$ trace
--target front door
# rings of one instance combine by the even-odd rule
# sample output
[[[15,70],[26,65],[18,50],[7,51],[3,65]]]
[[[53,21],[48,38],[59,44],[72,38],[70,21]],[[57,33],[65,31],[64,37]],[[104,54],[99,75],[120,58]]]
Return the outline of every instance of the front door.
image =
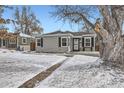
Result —
[[[33,51],[35,51],[35,42],[31,42],[30,46],[30,50]]]
[[[79,51],[79,40],[81,39],[77,38],[73,38],[73,50],[75,51]]]

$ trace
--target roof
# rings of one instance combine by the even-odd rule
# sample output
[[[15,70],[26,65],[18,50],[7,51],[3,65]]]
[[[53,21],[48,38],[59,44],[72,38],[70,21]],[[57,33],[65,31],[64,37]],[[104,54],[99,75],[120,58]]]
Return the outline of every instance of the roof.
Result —
[[[47,33],[42,35],[50,35],[63,34],[72,34],[74,36],[81,36],[87,34],[93,34],[95,33],[87,32],[77,32],[65,31],[66,32],[60,31],[54,31],[56,32]]]
[[[32,36],[22,33],[18,34],[22,37],[30,38],[34,38]]]
[[[93,34],[95,33],[83,32],[74,32],[70,33],[73,34],[75,36],[79,36],[87,34]]]

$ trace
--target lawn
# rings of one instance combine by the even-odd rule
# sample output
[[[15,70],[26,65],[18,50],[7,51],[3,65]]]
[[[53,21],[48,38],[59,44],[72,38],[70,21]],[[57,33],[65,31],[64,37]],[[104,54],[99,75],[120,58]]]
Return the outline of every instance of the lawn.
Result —
[[[27,54],[17,51],[14,50],[0,49],[0,85],[1,89],[3,87],[18,87],[26,81],[30,79],[39,73],[45,70],[53,65],[61,62],[65,60],[67,58],[64,56],[50,55],[43,55],[43,54],[41,55]]]
[[[66,62],[54,72],[47,78],[34,86],[40,88],[47,87],[51,88],[49,87],[65,88],[114,88],[120,87],[118,88],[124,88],[124,71],[118,67],[115,66],[102,63],[102,61],[97,57],[86,56],[80,55],[75,55],[75,56]]]

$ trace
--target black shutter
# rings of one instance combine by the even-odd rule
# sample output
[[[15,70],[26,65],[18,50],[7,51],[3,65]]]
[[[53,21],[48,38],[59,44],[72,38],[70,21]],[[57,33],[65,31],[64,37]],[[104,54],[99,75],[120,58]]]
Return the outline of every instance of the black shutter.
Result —
[[[84,36],[82,39],[82,47],[84,47]]]
[[[41,47],[43,47],[43,38],[41,38]]]
[[[93,40],[91,40],[92,44],[92,47],[94,47],[94,37],[90,38]]]
[[[59,47],[61,47],[61,37],[59,37],[58,40]]]
[[[82,43],[83,51],[85,51],[84,44],[84,36],[82,39]]]

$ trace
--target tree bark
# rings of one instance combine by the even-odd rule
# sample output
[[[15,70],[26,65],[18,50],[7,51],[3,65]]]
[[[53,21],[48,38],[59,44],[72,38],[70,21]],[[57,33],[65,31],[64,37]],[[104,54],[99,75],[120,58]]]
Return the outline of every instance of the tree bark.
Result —
[[[100,58],[104,61],[108,61],[107,62],[109,61],[110,62],[123,63],[123,59],[124,53],[123,54],[124,46],[123,48],[124,43],[123,45],[124,40],[123,42],[123,37],[120,36],[120,34],[119,30],[117,34],[114,38],[110,33],[109,34],[107,30],[103,29],[101,25],[99,24],[101,23],[97,23],[96,22],[94,31],[97,33],[99,40],[100,52],[99,50],[100,54]],[[115,37],[117,38],[119,39],[115,39]]]

